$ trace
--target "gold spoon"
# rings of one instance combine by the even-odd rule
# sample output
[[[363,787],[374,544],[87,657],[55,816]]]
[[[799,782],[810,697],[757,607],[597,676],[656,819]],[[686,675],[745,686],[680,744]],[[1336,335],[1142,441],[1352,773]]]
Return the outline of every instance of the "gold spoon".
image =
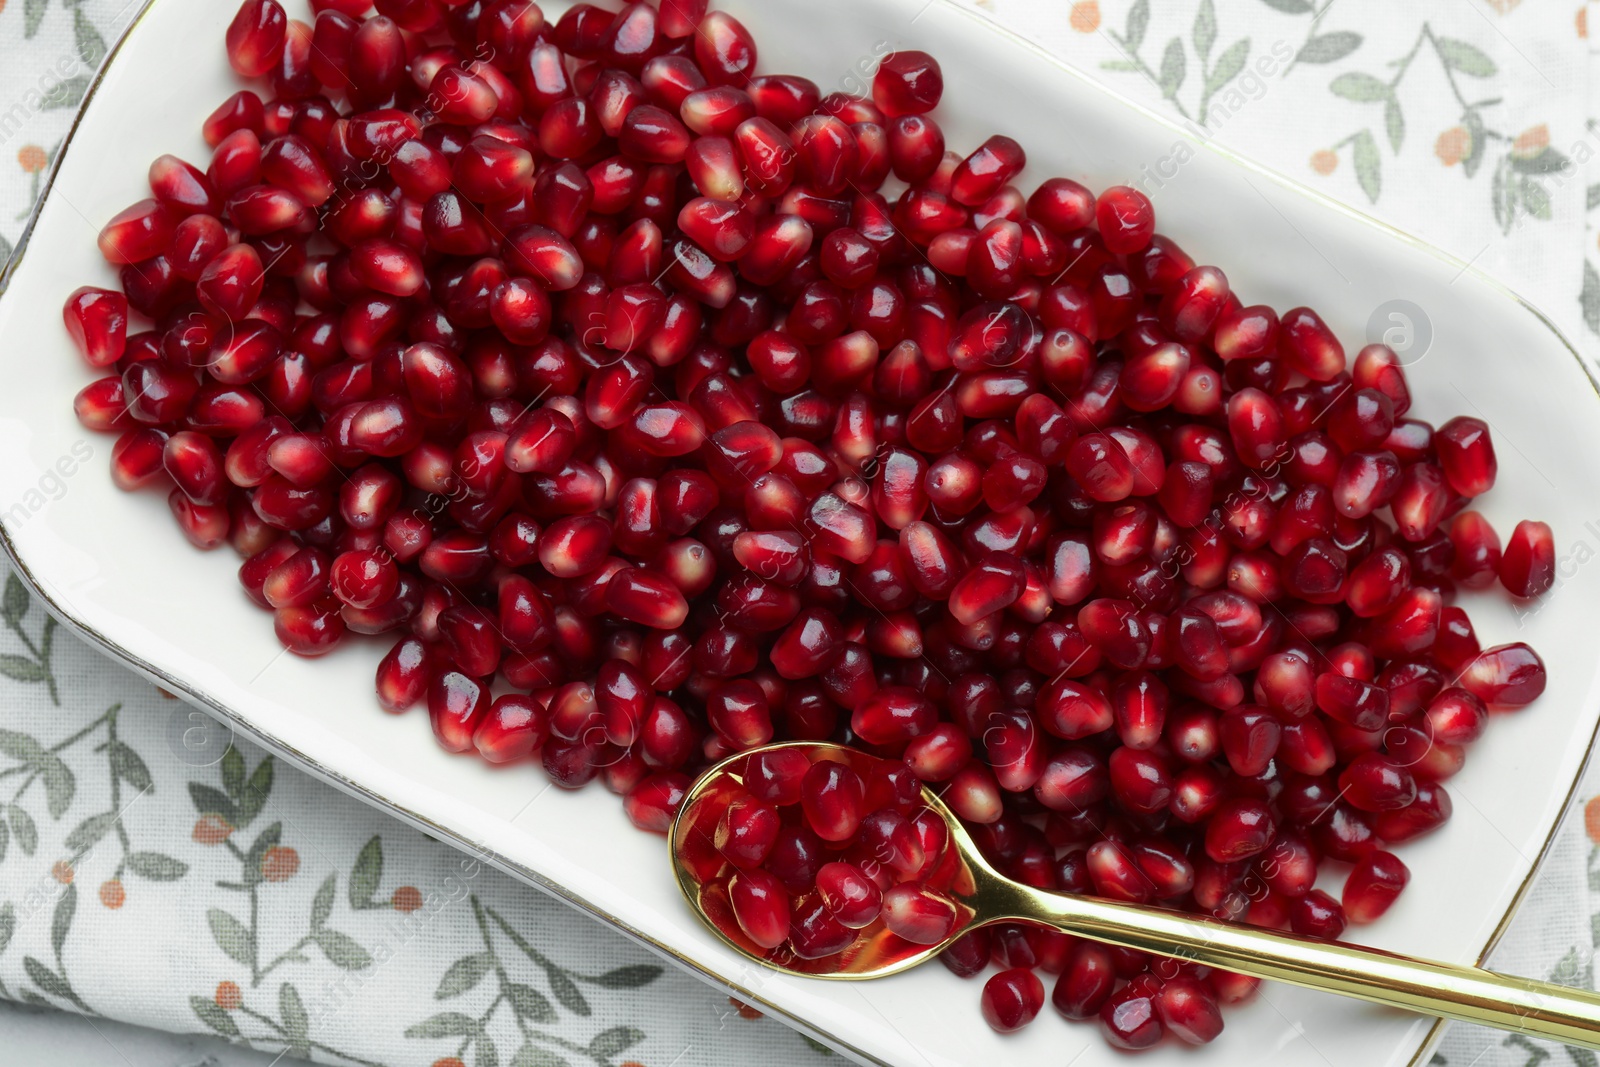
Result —
[[[723,886],[729,870],[711,844],[715,828],[728,801],[741,791],[746,762],[757,753],[779,748],[800,750],[813,761],[841,762],[865,776],[882,759],[832,743],[792,742],[739,753],[715,766],[687,792],[670,831],[673,869],[687,901],[714,932],[734,950],[771,968],[818,978],[858,981],[895,974],[927,961],[967,930],[992,923],[1021,920],[1055,926],[1068,934],[1429,1015],[1462,1020],[1593,1049],[1600,1048],[1600,995],[1478,968],[1415,959],[1379,950],[1287,934],[1158,908],[1038,890],[1001,875],[986,861],[959,821],[933,792],[924,786],[921,799],[948,827],[947,859],[935,884],[957,902],[958,920],[948,939],[934,945],[919,945],[900,938],[875,921],[844,951],[821,959],[801,959],[785,947],[763,950],[745,935],[732,915]]]

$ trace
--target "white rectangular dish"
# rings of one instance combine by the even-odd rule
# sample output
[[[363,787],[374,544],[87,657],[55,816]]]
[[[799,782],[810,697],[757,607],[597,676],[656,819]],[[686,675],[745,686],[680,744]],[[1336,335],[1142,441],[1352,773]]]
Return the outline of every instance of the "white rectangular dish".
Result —
[[[388,641],[353,641],[316,663],[284,654],[266,617],[239,592],[232,552],[197,553],[180,538],[160,494],[121,494],[106,473],[112,438],[88,433],[73,418],[71,397],[93,377],[60,326],[62,301],[79,284],[116,284],[94,243],[98,226],[146,191],[145,165],[164,151],[204,164],[203,117],[236,86],[221,45],[234,5],[216,0],[152,0],[111,55],[2,284],[0,355],[9,377],[0,395],[0,519],[7,553],[49,607],[88,640],[336,784],[438,836],[484,852],[498,865],[637,937],[676,961],[862,1061],[924,1067],[981,1063],[1097,1067],[1123,1062],[1094,1029],[1046,1016],[1017,1036],[996,1036],[980,1020],[977,984],[959,981],[937,966],[871,984],[834,984],[777,974],[741,960],[701,927],[677,893],[662,840],[633,830],[616,799],[597,786],[566,794],[529,766],[495,769],[436,747],[423,712],[385,716],[372,695],[373,670]],[[1600,714],[1595,651],[1600,630],[1600,567],[1584,564],[1600,547],[1600,400],[1576,353],[1542,316],[1483,276],[1363,216],[1205,144],[949,0],[725,0],[761,43],[763,71],[796,71],[831,89],[860,89],[880,55],[897,47],[923,47],[943,63],[947,92],[937,115],[953,147],[967,152],[992,131],[1015,135],[1030,152],[1023,188],[1058,173],[1096,187],[1145,180],[1164,231],[1200,261],[1219,263],[1248,303],[1315,306],[1354,352],[1376,308],[1399,297],[1430,322],[1431,348],[1409,368],[1417,413],[1432,420],[1473,413],[1491,423],[1499,445],[1500,480],[1483,508],[1502,533],[1526,516],[1551,522],[1562,559],[1557,587],[1535,612],[1517,613],[1502,595],[1464,596],[1485,645],[1525,639],[1543,654],[1551,674],[1547,694],[1525,712],[1497,717],[1462,773],[1448,783],[1456,814],[1444,831],[1402,848],[1413,885],[1383,921],[1352,935],[1384,948],[1460,963],[1480,961],[1510,920],[1579,778]],[[1145,1062],[1248,1065],[1420,1063],[1437,1032],[1434,1022],[1276,986],[1246,1008],[1230,1012],[1222,1038],[1200,1051],[1164,1046]],[[305,0],[289,0],[290,16],[306,18]]]

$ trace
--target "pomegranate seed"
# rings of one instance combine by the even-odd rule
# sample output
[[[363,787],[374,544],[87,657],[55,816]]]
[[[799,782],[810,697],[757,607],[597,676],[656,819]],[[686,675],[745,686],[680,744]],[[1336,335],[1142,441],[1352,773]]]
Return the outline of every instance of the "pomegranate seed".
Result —
[[[700,20],[694,35],[694,52],[696,61],[711,86],[743,84],[748,81],[756,65],[757,53],[755,42],[742,24],[726,13],[713,11]]]
[[[276,67],[284,49],[288,20],[283,8],[274,0],[245,0],[227,29],[226,42],[229,62],[236,72],[246,78],[261,77]]]
[[[761,868],[737,871],[728,883],[728,895],[736,919],[742,931],[761,948],[774,949],[783,944],[789,933],[791,912],[788,894],[776,876]]]
[[[1164,980],[1153,999],[1157,1015],[1166,1032],[1174,1035],[1187,1044],[1200,1045],[1208,1043],[1221,1034],[1223,1021],[1216,997],[1202,980],[1182,974]]]
[[[1519,642],[1495,647],[1481,652],[1462,668],[1460,683],[1462,687],[1487,705],[1520,706],[1530,703],[1543,692],[1546,682],[1546,670],[1542,659],[1527,645]]]
[[[1340,775],[1339,781],[1345,800],[1354,806],[1366,811],[1393,810],[1409,806],[1416,799],[1416,783],[1405,767],[1375,752],[1368,752],[1354,758]]]
[[[1497,464],[1489,428],[1482,420],[1470,417],[1455,417],[1440,427],[1433,437],[1441,466],[1451,488],[1462,496],[1473,497],[1483,494],[1493,487],[1497,471]]]
[[[1095,205],[1095,219],[1106,248],[1116,254],[1138,253],[1149,245],[1154,234],[1154,212],[1148,198],[1138,191],[1126,186],[1114,186],[1102,192]]]
[[[1061,975],[1052,991],[1051,1003],[1066,1018],[1080,1021],[1096,1017],[1110,996],[1117,981],[1111,949],[1095,942],[1080,940],[1069,950]]]
[[[1207,827],[1205,845],[1207,855],[1219,863],[1246,859],[1265,851],[1272,841],[1275,831],[1270,811],[1258,800],[1241,798],[1225,802],[1216,809]]]
[[[741,869],[759,868],[770,854],[780,829],[777,809],[765,801],[749,796],[735,797],[729,804],[717,825],[714,841],[715,846],[729,861]]]
[[[1531,598],[1542,595],[1553,586],[1555,578],[1555,551],[1552,530],[1546,523],[1525,520],[1519,522],[1505,546],[1497,570],[1502,585],[1514,596]]]
[[[1335,941],[1342,934],[1346,921],[1343,909],[1339,903],[1322,890],[1313,890],[1307,895],[1296,900],[1290,905],[1290,926],[1298,934]]]
[[[956,905],[950,898],[937,890],[917,882],[906,882],[894,886],[883,893],[881,917],[886,928],[898,936],[915,944],[930,945],[944,941],[954,930],[957,919]]]
[[[632,788],[624,800],[624,809],[630,821],[637,827],[648,832],[667,834],[691,783],[685,774],[669,771],[651,774]]]
[[[850,929],[861,929],[876,921],[881,911],[882,895],[880,888],[857,867],[845,862],[826,863],[816,874],[817,888],[825,905],[835,921]]]
[[[106,260],[115,265],[133,264],[148,260],[161,254],[170,246],[176,221],[167,207],[156,199],[147,199],[136,203],[112,218],[100,232],[99,247]]]
[[[1044,987],[1037,975],[1029,967],[1014,967],[991,976],[985,984],[981,1000],[983,1016],[992,1029],[1002,1033],[1014,1032],[1026,1026],[1036,1017],[1044,1002]]]
[[[1146,973],[1131,981],[1105,1000],[1098,1012],[1102,1034],[1114,1047],[1132,1050],[1147,1048],[1159,1042],[1164,1033],[1164,1026],[1155,1004],[1155,998],[1161,983],[1153,975]]]
[[[74,291],[69,297],[63,312],[66,327],[74,342],[91,365],[98,367],[108,366],[120,359],[127,347],[128,300],[122,293],[85,286]]]
[[[891,53],[883,58],[874,77],[872,91],[874,103],[890,120],[908,115],[923,115],[936,107],[943,92],[942,72],[936,60],[925,52],[910,50]]]

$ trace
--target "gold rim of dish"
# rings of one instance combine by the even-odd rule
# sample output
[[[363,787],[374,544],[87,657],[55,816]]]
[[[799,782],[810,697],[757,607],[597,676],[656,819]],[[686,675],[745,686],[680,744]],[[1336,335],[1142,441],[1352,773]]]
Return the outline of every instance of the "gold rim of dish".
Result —
[[[862,1061],[882,1067],[894,1066],[714,971],[534,869],[494,851],[323,764],[239,715],[214,697],[131,652],[82,621],[52,597],[21,556],[7,529],[0,523],[0,544],[20,578],[65,626],[127,666],[205,708],[263,746],[294,761],[296,765],[387,812],[588,913],[719,987]],[[956,14],[1036,56],[1094,90],[1180,136],[1192,144],[1300,196],[1382,232],[1484,282],[1529,312],[1576,362],[1598,397],[1600,384],[1572,344],[1544,313],[1493,277],[1405,231],[1302,184],[1209,140],[1196,138],[1192,129],[1114,90],[1012,30],[954,0],[931,0],[949,13]],[[113,62],[159,0],[146,0],[112,46],[93,77],[52,164],[11,257],[0,276],[0,299],[4,296],[28,249],[35,225],[83,120]],[[1508,906],[1473,962],[1481,967],[1506,932],[1549,855],[1589,765],[1600,730],[1599,719],[1562,802],[1561,809]],[[1421,1067],[1442,1035],[1447,1021],[1439,1019],[1429,1028],[1406,1067]]]

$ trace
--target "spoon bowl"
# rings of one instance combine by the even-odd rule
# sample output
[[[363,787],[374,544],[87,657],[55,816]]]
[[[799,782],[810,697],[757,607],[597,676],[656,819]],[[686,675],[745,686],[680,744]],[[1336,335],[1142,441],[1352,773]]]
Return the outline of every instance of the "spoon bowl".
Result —
[[[727,880],[733,869],[714,848],[715,829],[729,803],[742,792],[747,763],[760,752],[784,749],[801,751],[814,763],[825,759],[842,763],[867,779],[876,766],[890,762],[844,746],[814,742],[789,742],[741,752],[722,761],[695,783],[684,797],[670,833],[674,871],[686,899],[720,938],[738,951],[773,968],[818,978],[859,981],[901,972],[929,960],[973,924],[981,909],[976,890],[984,881],[975,875],[969,857],[978,857],[977,848],[955,816],[932,791],[924,787],[921,800],[950,829],[943,855],[927,883],[957,901],[957,920],[953,934],[935,944],[924,945],[905,940],[887,929],[880,918],[859,932],[855,941],[841,953],[816,959],[799,957],[788,945],[766,950],[750,939],[735,919],[727,892]]]
[[[730,803],[743,793],[749,761],[766,751],[800,751],[814,764],[827,760],[847,765],[865,780],[892,761],[827,742],[789,742],[740,752],[714,766],[686,792],[669,834],[672,864],[679,885],[691,908],[730,948],[766,966],[795,974],[831,980],[866,980],[893,975],[924,963],[969,930],[999,922],[1021,921],[1052,925],[1069,934],[1155,955],[1316,989],[1408,1011],[1471,1022],[1590,1048],[1600,1048],[1600,995],[1482,969],[1415,959],[1384,951],[1274,931],[1160,908],[1039,890],[1010,879],[991,867],[959,820],[930,788],[922,786],[920,802],[946,829],[940,854],[923,864],[924,883],[955,901],[957,918],[945,937],[933,944],[917,944],[888,931],[881,918],[859,931],[852,944],[831,955],[808,959],[797,954],[788,942],[768,950],[749,938],[736,919],[726,886],[735,869],[719,852],[714,841],[718,823]]]

